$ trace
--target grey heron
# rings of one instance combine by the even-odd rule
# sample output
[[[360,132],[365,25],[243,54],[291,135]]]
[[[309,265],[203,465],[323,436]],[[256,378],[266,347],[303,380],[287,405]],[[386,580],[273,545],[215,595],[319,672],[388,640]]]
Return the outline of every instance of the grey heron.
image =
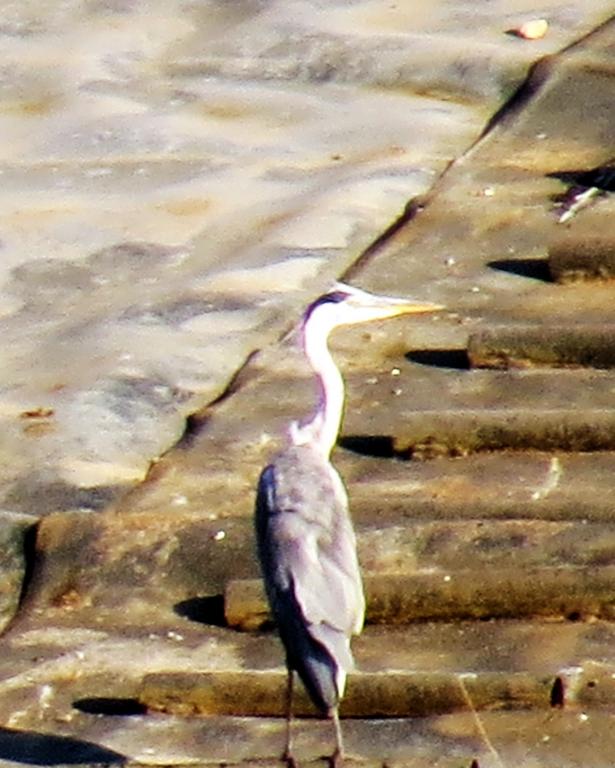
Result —
[[[337,767],[344,757],[338,706],[344,691],[347,673],[354,667],[349,638],[361,632],[364,618],[365,602],[346,490],[339,475],[330,462],[330,455],[338,435],[344,407],[344,382],[328,348],[329,333],[337,327],[392,317],[400,314],[432,312],[443,308],[436,304],[379,296],[339,283],[307,308],[299,329],[303,350],[317,378],[319,397],[315,413],[307,421],[290,423],[288,445],[261,473],[256,497],[255,525],[258,553],[268,601],[285,650],[288,671],[286,748],[282,759],[293,767],[291,726],[294,671],[298,674],[316,708],[333,721],[336,745],[330,761]]]

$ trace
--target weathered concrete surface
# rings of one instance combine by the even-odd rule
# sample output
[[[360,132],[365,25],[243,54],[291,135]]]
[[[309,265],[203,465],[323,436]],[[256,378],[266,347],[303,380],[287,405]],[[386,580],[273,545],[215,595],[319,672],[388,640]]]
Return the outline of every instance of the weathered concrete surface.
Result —
[[[615,275],[615,240],[607,235],[597,236],[586,224],[580,223],[573,232],[559,238],[550,245],[548,258],[549,270],[554,280],[561,283],[571,282],[577,280],[612,279]]]
[[[225,722],[236,738],[224,737],[224,722],[215,716],[224,713],[280,715],[283,699],[283,655],[278,641],[268,634],[240,634],[175,618],[174,624],[157,621],[148,634],[135,631],[137,617],[133,614],[133,628],[111,631],[108,619],[101,629],[71,628],[72,618],[66,611],[51,627],[25,629],[9,638],[10,658],[2,657],[4,726],[23,731],[49,732],[103,745],[137,762],[166,764],[171,752],[176,763],[233,761],[277,754],[283,727],[279,720],[250,725],[243,720]],[[355,644],[358,669],[349,681],[346,713],[394,718],[390,726],[376,719],[384,729],[401,727],[398,718],[413,714],[416,738],[424,728],[434,729],[430,750],[438,748],[436,735],[449,712],[458,712],[462,753],[469,763],[477,749],[472,712],[481,720],[492,711],[519,708],[519,728],[532,710],[541,710],[543,724],[554,720],[569,728],[571,716],[589,712],[589,728],[609,714],[613,706],[612,667],[603,661],[611,656],[614,626],[606,622],[492,621],[488,622],[421,623],[406,627],[368,627]],[[366,723],[356,733],[348,720],[351,754],[384,759],[394,753],[411,756],[408,739],[391,744],[376,739],[380,754],[364,742]],[[167,712],[186,714],[207,710],[214,719],[166,721],[143,713],[143,705]],[[327,730],[307,723],[297,724],[300,745],[308,737],[309,750],[324,746]],[[298,711],[314,716],[303,693],[298,693]],[[530,735],[520,731],[516,738],[531,750]],[[557,679],[561,685],[561,698],[553,698]],[[448,749],[444,734],[440,749]],[[265,745],[259,741],[269,732]]]
[[[17,611],[26,577],[26,569],[32,558],[32,546],[35,532],[36,518],[0,510],[0,631],[4,630]]]
[[[530,424],[550,413],[574,414],[589,435],[604,422],[582,420],[597,410],[610,419],[611,371],[474,371],[467,366],[468,334],[496,323],[600,323],[614,320],[612,285],[553,285],[538,268],[558,227],[550,199],[562,182],[543,173],[602,162],[603,145],[612,144],[612,24],[570,51],[536,68],[525,99],[443,177],[414,219],[357,265],[353,278],[368,286],[447,302],[450,311],[441,318],[362,329],[338,336],[334,348],[350,381],[344,445],[334,456],[349,485],[365,571],[387,587],[386,619],[413,585],[406,602],[444,608],[465,600],[470,612],[496,598],[504,606],[510,584],[510,612],[527,620],[371,626],[356,643],[358,693],[348,700],[358,718],[344,723],[351,765],[542,766],[609,766],[613,755],[612,623],[599,617],[612,596],[613,538],[612,453],[566,454],[549,442],[539,450],[468,455],[423,462],[396,459],[395,438],[412,444],[412,413],[433,423],[457,401],[460,415],[471,408],[495,421],[516,406]],[[63,502],[39,524],[28,591],[18,616],[0,643],[0,757],[10,760],[29,751],[40,761],[45,749],[66,755],[46,734],[63,735],[84,763],[91,743],[107,751],[106,762],[158,765],[238,763],[258,759],[276,765],[283,737],[283,723],[269,718],[190,718],[145,714],[145,704],[167,711],[191,705],[189,696],[210,674],[227,697],[226,680],[235,679],[234,708],[259,693],[252,679],[281,683],[283,654],[273,633],[238,633],[225,626],[221,596],[231,580],[256,577],[250,522],[255,477],[279,441],[285,424],[312,395],[311,381],[291,353],[291,337],[251,358],[224,397],[193,417],[179,446],[151,466],[146,482],[99,515]],[[298,757],[311,761],[329,749],[330,731],[319,722],[299,722]],[[536,572],[583,577],[562,603],[565,582],[550,578],[551,597],[531,575]],[[56,414],[39,403],[20,422],[44,433]],[[613,203],[606,197],[577,215],[603,228]],[[101,506],[118,491],[100,484],[95,487]],[[526,618],[541,601],[549,620]],[[322,70],[322,48],[314,46],[316,65],[308,74]],[[471,574],[474,591],[464,590],[463,573]],[[284,66],[293,52],[282,45],[280,57]],[[409,712],[431,713],[425,717],[394,717]],[[386,707],[390,722],[375,718]],[[122,262],[122,249],[106,255]],[[270,326],[272,338],[286,322]],[[512,704],[528,709],[496,711]],[[55,486],[38,487],[42,496]]]
[[[603,324],[594,326],[575,325],[570,327],[530,326],[513,327],[509,326],[490,328],[471,334],[468,343],[468,357],[471,367],[499,368],[528,367],[533,365],[572,366],[607,369],[615,367],[615,328]]]
[[[582,0],[573,7],[555,0],[546,3],[551,28],[543,40],[527,43],[505,33],[528,16],[526,4],[492,3],[478,13],[474,3],[414,3],[412,9],[375,2],[321,4],[308,0],[259,6],[204,2],[88,3],[71,0],[60,5],[4,4],[0,48],[6,68],[0,88],[2,247],[0,311],[5,349],[0,405],[2,424],[0,501],[15,511],[40,515],[63,510],[100,509],[146,475],[149,463],[177,441],[187,415],[215,398],[252,351],[277,339],[306,302],[337,276],[396,218],[410,196],[426,193],[440,173],[477,138],[485,122],[520,85],[530,64],[583,36],[612,13],[610,1]]]
[[[522,46],[503,33],[501,24],[516,23],[519,14],[494,5],[475,27],[482,40],[471,63],[455,37],[472,14],[471,4],[458,3],[452,15],[430,2],[408,13],[372,3],[316,5],[310,0],[261,8],[208,2],[198,7],[180,2],[94,3],[72,0],[59,6],[33,3],[1,4],[0,48],[5,66],[0,85],[0,219],[2,226],[0,277],[0,325],[3,336],[2,381],[0,385],[0,500],[7,509],[39,517],[61,511],[100,511],[145,477],[151,464],[183,435],[186,417],[224,392],[229,380],[255,350],[274,341],[293,323],[305,302],[323,289],[397,216],[409,196],[426,192],[448,163],[474,141],[486,119],[522,80],[529,63],[585,34],[611,11],[609,2],[584,2],[572,12],[552,2],[553,32],[536,46]],[[435,45],[442,51],[438,69],[424,54]],[[9,604],[15,605],[22,585],[15,583]]]
[[[421,718],[382,720],[348,720],[345,731],[349,752],[347,765],[374,768],[383,764],[406,768],[456,768],[476,763],[487,768],[495,768],[501,764],[582,766],[588,754],[592,756],[593,765],[608,766],[611,755],[609,737],[612,720],[609,714],[569,710],[546,716],[544,712],[510,713],[502,712],[482,713],[479,719],[469,713],[458,713],[437,718]],[[108,720],[91,719],[90,732],[96,741],[114,741],[115,750],[100,750],[92,756],[110,764],[125,764],[136,766],[175,765],[232,765],[240,762],[248,766],[271,768],[280,764],[270,756],[280,751],[284,736],[284,727],[279,719],[257,718],[211,718],[204,721],[195,719],[126,717],[121,719],[110,734]],[[58,750],[58,740],[43,733],[18,733],[2,730],[4,754],[11,755],[11,742],[32,758],[47,759],[51,750],[74,761],[81,755],[88,756],[88,745],[76,739],[63,741],[64,750]],[[322,746],[330,747],[330,740],[322,733],[323,724],[308,720],[296,741],[297,753],[302,765],[322,768]],[[138,760],[129,762],[120,750],[139,743]],[[180,728],[186,737],[181,750],[176,747],[176,734]],[[485,733],[491,734],[491,740],[485,740]]]
[[[340,712],[345,717],[362,717],[367,711],[374,718],[422,717],[467,710],[470,702],[473,710],[549,709],[575,706],[611,710],[615,701],[614,666],[584,662],[573,667],[566,665],[557,666],[552,656],[548,665],[530,671],[507,668],[489,669],[489,662],[477,658],[469,670],[446,670],[446,655],[451,653],[451,647],[442,648],[437,645],[439,625],[435,633],[423,632],[402,635],[389,630],[378,639],[367,631],[357,647],[359,669],[350,676],[347,690]],[[197,677],[194,672],[165,672],[146,676],[138,700],[153,711],[183,715],[285,717],[286,670],[200,671]],[[420,671],[416,669],[416,656],[411,658],[407,648],[433,641],[432,658],[437,661],[437,669],[433,669],[423,660]],[[296,713],[302,716],[318,716],[305,691],[297,694]],[[493,628],[481,645],[473,647],[477,656],[496,641],[497,627]],[[506,627],[505,644],[512,644],[516,628]],[[377,672],[369,670],[365,657],[379,660]],[[463,625],[457,625],[458,633],[446,632],[465,643]],[[394,638],[405,651],[397,654],[392,645]],[[393,658],[399,667],[383,660],[385,648],[387,658]],[[459,665],[461,654],[456,647],[453,652]],[[610,654],[610,646],[605,642],[604,650]],[[554,632],[552,625],[544,635]],[[443,655],[438,659],[436,649]],[[612,631],[608,641],[613,642]]]
[[[612,569],[615,558],[612,489],[613,456],[609,454],[552,458],[542,455],[498,457],[486,456],[423,463],[391,462],[339,452],[340,466],[349,485],[358,535],[360,556],[369,585],[381,583],[380,596],[370,609],[372,620],[384,621],[500,615],[546,615],[589,618],[612,615]],[[235,498],[230,487],[222,489],[228,500],[227,509],[211,507],[212,490],[204,489],[199,496],[186,486],[186,503],[177,507],[169,496],[170,473],[141,502],[145,508],[92,518],[88,513],[49,516],[40,524],[35,569],[24,611],[39,620],[81,622],[96,628],[109,625],[124,632],[134,626],[167,626],[176,632],[177,614],[201,621],[219,623],[225,619],[220,595],[233,589],[234,580],[258,578],[252,535],[252,491]],[[243,584],[225,608],[232,623],[244,623],[256,614],[256,625],[262,624],[262,601],[255,607]],[[248,602],[249,610],[233,607]]]
[[[149,463],[177,441],[187,415],[216,398],[252,351],[273,341],[294,321],[303,305],[343,271],[397,217],[409,197],[426,192],[446,166],[475,140],[486,120],[522,81],[529,65],[590,31],[612,11],[610,1],[583,0],[572,8],[558,0],[548,2],[552,31],[542,40],[529,45],[504,34],[525,17],[525,8],[497,2],[477,13],[473,3],[414,3],[411,10],[370,1],[353,4],[299,0],[261,5],[148,0],[144,3],[67,1],[62,4],[4,3],[0,45],[5,68],[0,90],[2,246],[0,310],[5,351],[1,392],[0,501],[16,511],[40,515],[62,510],[99,509],[145,477]],[[28,422],[21,414],[38,412],[48,415]],[[474,45],[465,44],[470,28]]]
[[[487,580],[480,569],[480,558],[468,559],[467,567],[459,570],[443,567],[437,570],[416,568],[414,573],[379,574],[367,572],[364,581],[367,602],[366,619],[368,623],[394,624],[428,620],[485,619],[500,617],[546,616],[577,619],[603,618],[615,620],[615,567],[605,565],[586,567],[534,567],[517,563],[515,567],[491,566]],[[243,629],[256,629],[271,621],[261,580],[229,582],[225,594],[225,617],[231,627]],[[404,549],[391,550],[391,554],[399,556]],[[609,539],[613,540],[612,528]]]

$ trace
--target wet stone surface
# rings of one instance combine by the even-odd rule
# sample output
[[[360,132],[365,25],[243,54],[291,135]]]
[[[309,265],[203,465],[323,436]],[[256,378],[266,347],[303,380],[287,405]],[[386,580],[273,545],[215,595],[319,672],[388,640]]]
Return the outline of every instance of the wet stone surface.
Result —
[[[320,5],[302,0],[289,4],[82,3],[6,5],[0,39],[7,67],[0,95],[3,254],[0,295],[5,353],[0,399],[2,428],[1,518],[0,759],[4,764],[278,765],[283,739],[283,651],[268,623],[252,541],[254,480],[282,439],[287,422],[309,410],[315,388],[289,332],[305,304],[340,274],[367,288],[441,302],[448,310],[429,319],[399,320],[338,333],[331,344],[349,385],[347,413],[334,459],[348,486],[368,595],[368,627],[354,645],[357,663],[342,710],[349,765],[409,767],[608,766],[613,757],[615,540],[613,385],[607,328],[614,323],[613,283],[606,279],[613,196],[606,191],[562,221],[561,201],[572,171],[602,167],[613,157],[613,27],[611,3],[545,4],[549,33],[535,42],[505,34],[529,18],[525,4],[415,3],[413,8],[369,2]],[[302,765],[322,765],[333,734],[299,693],[296,753]],[[580,253],[590,231],[598,241],[581,268],[568,257]],[[404,220],[385,231],[416,194]]]

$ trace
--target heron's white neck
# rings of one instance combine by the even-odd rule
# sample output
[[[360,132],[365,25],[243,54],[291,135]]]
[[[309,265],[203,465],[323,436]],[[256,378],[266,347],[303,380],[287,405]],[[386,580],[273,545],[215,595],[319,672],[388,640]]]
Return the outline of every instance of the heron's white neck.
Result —
[[[327,318],[317,308],[312,315],[303,326],[303,345],[305,353],[317,377],[318,393],[318,402],[316,412],[311,420],[300,424],[295,424],[291,434],[293,440],[298,443],[309,442],[319,448],[326,456],[330,454],[335,444],[340,427],[344,403],[344,385],[342,377],[332,357],[327,344],[328,336],[334,325],[326,322]]]

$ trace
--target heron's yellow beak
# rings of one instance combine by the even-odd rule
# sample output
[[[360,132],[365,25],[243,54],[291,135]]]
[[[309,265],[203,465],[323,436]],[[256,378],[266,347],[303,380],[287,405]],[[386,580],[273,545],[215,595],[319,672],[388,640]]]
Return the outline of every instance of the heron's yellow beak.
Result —
[[[401,299],[389,297],[378,297],[371,295],[368,301],[363,298],[353,306],[354,319],[348,322],[365,322],[363,321],[385,319],[407,314],[418,314],[434,312],[443,310],[444,306],[429,302],[418,301],[409,299]],[[355,303],[349,302],[351,306]]]
[[[435,312],[445,309],[443,305],[407,298],[402,298],[379,295],[340,283],[336,283],[333,292],[329,295],[335,300],[331,302],[331,317],[330,328],[369,321],[384,319],[406,314],[417,314]]]
[[[400,300],[400,304],[391,305],[389,317],[404,314],[417,314],[434,312],[444,310],[446,306],[429,302]]]

